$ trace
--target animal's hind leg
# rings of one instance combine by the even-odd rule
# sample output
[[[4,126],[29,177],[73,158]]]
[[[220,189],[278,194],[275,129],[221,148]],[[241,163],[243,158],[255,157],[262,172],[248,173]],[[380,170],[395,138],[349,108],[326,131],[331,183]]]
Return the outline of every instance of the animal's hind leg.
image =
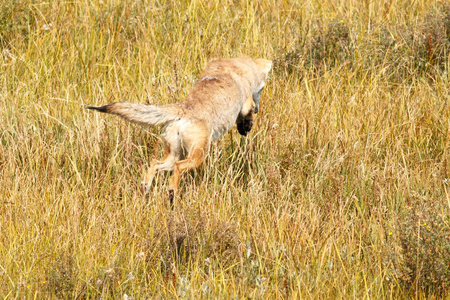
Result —
[[[196,122],[192,120],[187,124],[190,126],[183,125],[178,132],[178,135],[180,139],[179,149],[182,149],[178,158],[182,159],[174,162],[174,170],[169,187],[169,200],[171,205],[173,205],[173,198],[179,182],[180,176],[183,171],[199,167],[204,161],[209,148],[210,138],[211,135],[208,127],[201,122]]]
[[[188,156],[185,160],[178,161],[174,163],[174,171],[169,188],[169,199],[172,203],[175,190],[177,189],[180,179],[180,175],[185,171],[197,168],[202,165],[205,159],[208,149],[208,145],[206,141],[205,144],[201,146],[196,147],[191,150]]]
[[[173,170],[174,166],[174,162],[176,161],[175,157],[172,154],[170,150],[170,146],[166,143],[164,143],[165,149],[165,154],[162,160],[161,161],[153,160],[152,161],[151,166],[147,172],[145,176],[143,181],[141,183],[141,188],[144,193],[148,192],[155,176],[158,171],[169,171]]]

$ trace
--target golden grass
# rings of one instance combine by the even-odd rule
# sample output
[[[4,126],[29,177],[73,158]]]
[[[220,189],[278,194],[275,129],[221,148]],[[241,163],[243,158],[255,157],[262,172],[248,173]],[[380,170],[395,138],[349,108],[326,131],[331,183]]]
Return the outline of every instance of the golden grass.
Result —
[[[32,298],[142,299],[147,298],[363,298],[434,297],[438,295],[401,282],[401,269],[395,263],[402,254],[398,221],[415,199],[441,209],[436,211],[448,229],[450,200],[447,191],[449,148],[449,87],[447,67],[431,76],[410,72],[401,84],[391,82],[385,73],[390,61],[380,66],[364,62],[367,50],[362,43],[354,52],[355,65],[343,64],[322,69],[320,73],[305,69],[289,74],[276,64],[262,97],[261,108],[249,137],[241,138],[235,130],[213,145],[205,167],[193,174],[184,174],[173,212],[167,202],[165,174],[160,176],[148,198],[141,195],[137,186],[156,150],[158,129],[142,128],[115,118],[86,111],[85,106],[124,100],[162,104],[181,101],[208,60],[215,57],[251,56],[280,60],[301,42],[301,33],[319,22],[346,22],[361,42],[375,23],[415,27],[439,1],[278,1],[157,1],[1,1],[0,44],[0,220],[0,296],[7,299]]]

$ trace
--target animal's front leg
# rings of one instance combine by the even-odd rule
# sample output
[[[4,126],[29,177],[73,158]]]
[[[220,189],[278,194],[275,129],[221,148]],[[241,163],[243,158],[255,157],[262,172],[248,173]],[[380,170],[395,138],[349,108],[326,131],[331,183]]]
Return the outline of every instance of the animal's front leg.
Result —
[[[251,131],[253,124],[253,109],[251,112],[244,116],[240,115],[239,115],[236,122],[237,127],[238,131],[241,135],[245,136]]]
[[[250,97],[249,97],[245,100],[243,104],[240,112],[236,121],[237,128],[239,133],[244,136],[246,136],[251,130],[253,123],[253,113],[254,115],[256,109],[256,105],[251,95]]]

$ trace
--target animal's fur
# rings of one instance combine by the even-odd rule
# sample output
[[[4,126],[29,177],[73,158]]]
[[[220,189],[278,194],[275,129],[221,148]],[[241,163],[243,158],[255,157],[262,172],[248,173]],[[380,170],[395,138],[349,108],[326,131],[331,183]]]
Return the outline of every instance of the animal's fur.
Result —
[[[165,155],[161,161],[154,160],[144,178],[142,185],[144,191],[148,191],[156,173],[160,171],[173,171],[170,187],[169,196],[171,200],[179,182],[180,176],[183,171],[199,167],[203,163],[208,152],[211,141],[218,139],[236,123],[240,134],[245,135],[249,132],[252,126],[253,113],[258,111],[260,94],[272,65],[271,61],[263,59],[237,58],[214,60],[209,63],[190,93],[186,97],[185,102],[160,106],[139,104],[127,102],[118,102],[99,107],[87,107],[101,112],[115,114],[132,122],[150,126],[163,125],[162,140],[165,147]]]

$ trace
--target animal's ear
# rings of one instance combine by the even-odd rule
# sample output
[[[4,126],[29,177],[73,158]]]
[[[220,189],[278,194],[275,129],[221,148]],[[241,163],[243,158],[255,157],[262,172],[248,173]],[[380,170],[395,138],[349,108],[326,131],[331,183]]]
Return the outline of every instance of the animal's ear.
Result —
[[[272,62],[271,60],[261,59],[256,59],[256,63],[261,71],[266,74],[271,70],[272,66]]]

